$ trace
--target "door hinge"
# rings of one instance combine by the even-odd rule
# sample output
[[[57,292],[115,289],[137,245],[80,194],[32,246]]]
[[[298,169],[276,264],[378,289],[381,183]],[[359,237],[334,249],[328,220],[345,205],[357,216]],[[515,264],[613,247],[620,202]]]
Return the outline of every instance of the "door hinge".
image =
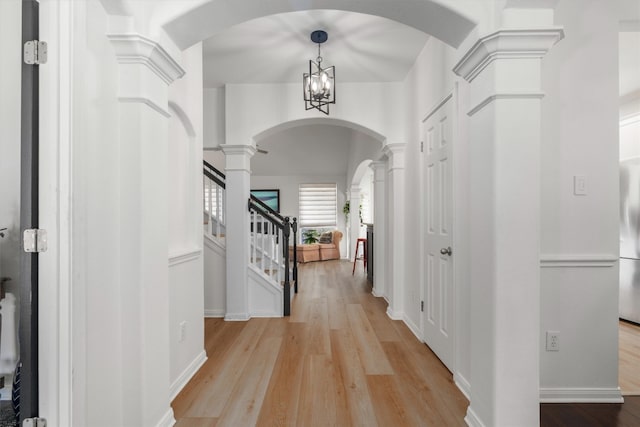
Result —
[[[424,312],[424,301],[421,301],[421,312]]]
[[[28,229],[24,230],[23,239],[24,247],[24,251],[29,253],[36,252],[36,253],[45,252],[47,249],[47,231],[43,229]]]
[[[25,42],[24,47],[24,62],[29,65],[37,65],[46,64],[47,60],[47,43],[42,41],[34,40]]]
[[[23,420],[23,422],[22,427],[46,427],[46,419],[42,418],[27,418]]]
[[[424,143],[422,140],[420,143],[420,151],[422,154],[424,147]]]

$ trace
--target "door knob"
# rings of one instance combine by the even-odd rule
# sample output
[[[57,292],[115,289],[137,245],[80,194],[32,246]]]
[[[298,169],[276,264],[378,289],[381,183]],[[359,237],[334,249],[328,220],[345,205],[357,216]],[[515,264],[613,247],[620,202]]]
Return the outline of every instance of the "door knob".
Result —
[[[446,247],[448,248],[441,248],[440,252],[442,255],[446,255],[451,256],[452,254],[452,248],[450,247]]]

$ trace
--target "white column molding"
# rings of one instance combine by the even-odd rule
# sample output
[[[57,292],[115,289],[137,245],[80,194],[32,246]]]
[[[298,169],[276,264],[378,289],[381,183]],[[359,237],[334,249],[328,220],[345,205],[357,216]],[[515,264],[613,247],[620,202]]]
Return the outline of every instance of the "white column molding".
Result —
[[[225,156],[225,171],[244,171],[250,173],[250,159],[256,152],[256,148],[250,145],[236,145],[222,144],[221,147]]]
[[[151,70],[168,85],[185,74],[184,70],[179,64],[158,42],[137,34],[130,34],[108,34],[107,37],[111,42],[115,50],[117,59],[120,64],[140,64],[144,65]]]
[[[249,290],[248,275],[250,248],[250,216],[248,210],[248,200],[250,196],[250,160],[256,151],[255,147],[248,145],[221,145],[225,156],[226,165],[225,169],[226,177],[226,215],[227,219],[226,230],[227,235],[226,244],[226,309],[225,320],[243,321],[250,319],[249,306]]]
[[[109,34],[107,36],[115,50],[117,60],[120,65],[119,70],[119,78],[118,99],[123,103],[140,103],[144,104],[166,117],[170,117],[168,106],[168,93],[166,89],[172,82],[183,76],[185,72],[174,58],[165,51],[159,43],[137,34]]]
[[[350,243],[352,247],[349,250],[349,257],[351,261],[354,261],[356,250],[356,242],[359,237],[360,227],[359,209],[360,203],[360,194],[361,190],[359,185],[353,183],[349,190],[350,210],[349,220],[350,224]]]
[[[470,174],[470,258],[471,296],[470,328],[472,361],[469,381],[471,385],[470,402],[466,419],[469,425],[539,425],[540,259],[540,188],[541,80],[541,59],[552,46],[563,37],[562,27],[500,30],[479,39],[454,68],[454,72],[470,82],[469,142]]]
[[[503,29],[490,34],[479,39],[452,69],[455,73],[471,83],[489,64],[498,59],[513,59],[542,58],[552,46],[564,37],[564,32],[561,26],[535,29]]]
[[[381,297],[386,295],[385,265],[385,260],[388,258],[386,240],[386,216],[385,209],[386,203],[385,190],[387,170],[386,162],[382,161],[375,161],[370,164],[370,168],[374,171],[374,237],[373,258],[378,262],[374,262],[373,283],[372,294],[377,297]]]
[[[118,98],[120,102],[119,115],[118,177],[117,189],[120,195],[118,236],[120,240],[119,264],[120,282],[113,291],[120,299],[122,317],[116,321],[121,327],[121,346],[126,349],[122,356],[122,371],[124,400],[123,417],[134,425],[155,425],[162,415],[172,420],[169,391],[170,366],[167,358],[158,358],[157,354],[169,354],[169,268],[167,260],[168,236],[168,195],[166,190],[168,175],[168,108],[169,86],[174,80],[184,75],[184,71],[172,57],[155,41],[136,34],[112,34],[107,36],[115,50],[119,75]]]
[[[406,236],[405,213],[405,150],[406,144],[400,143],[392,143],[383,146],[383,153],[388,156],[387,167],[389,191],[388,198],[389,213],[386,240],[389,253],[388,259],[389,263],[386,267],[388,271],[387,293],[389,305],[387,311],[388,317],[397,320],[403,319],[403,295],[405,279],[405,241]]]

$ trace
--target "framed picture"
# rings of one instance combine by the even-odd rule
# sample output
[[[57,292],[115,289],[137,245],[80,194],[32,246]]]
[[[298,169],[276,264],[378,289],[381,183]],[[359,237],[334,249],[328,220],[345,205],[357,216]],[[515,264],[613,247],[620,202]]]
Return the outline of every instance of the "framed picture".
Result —
[[[280,206],[279,202],[280,196],[280,189],[260,189],[258,190],[251,190],[250,193],[268,206],[275,211],[279,213],[280,211]]]

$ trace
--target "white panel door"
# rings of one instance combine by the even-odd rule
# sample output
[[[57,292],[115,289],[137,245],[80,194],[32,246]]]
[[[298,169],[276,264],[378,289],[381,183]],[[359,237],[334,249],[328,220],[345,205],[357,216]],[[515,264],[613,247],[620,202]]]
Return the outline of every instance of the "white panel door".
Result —
[[[449,370],[453,369],[454,350],[453,324],[454,314],[453,271],[452,264],[453,251],[452,246],[452,143],[453,127],[452,123],[453,101],[451,97],[423,122],[422,134],[423,140],[423,152],[425,204],[423,221],[424,239],[424,287],[423,291],[424,301],[422,321],[423,340],[436,354]]]

